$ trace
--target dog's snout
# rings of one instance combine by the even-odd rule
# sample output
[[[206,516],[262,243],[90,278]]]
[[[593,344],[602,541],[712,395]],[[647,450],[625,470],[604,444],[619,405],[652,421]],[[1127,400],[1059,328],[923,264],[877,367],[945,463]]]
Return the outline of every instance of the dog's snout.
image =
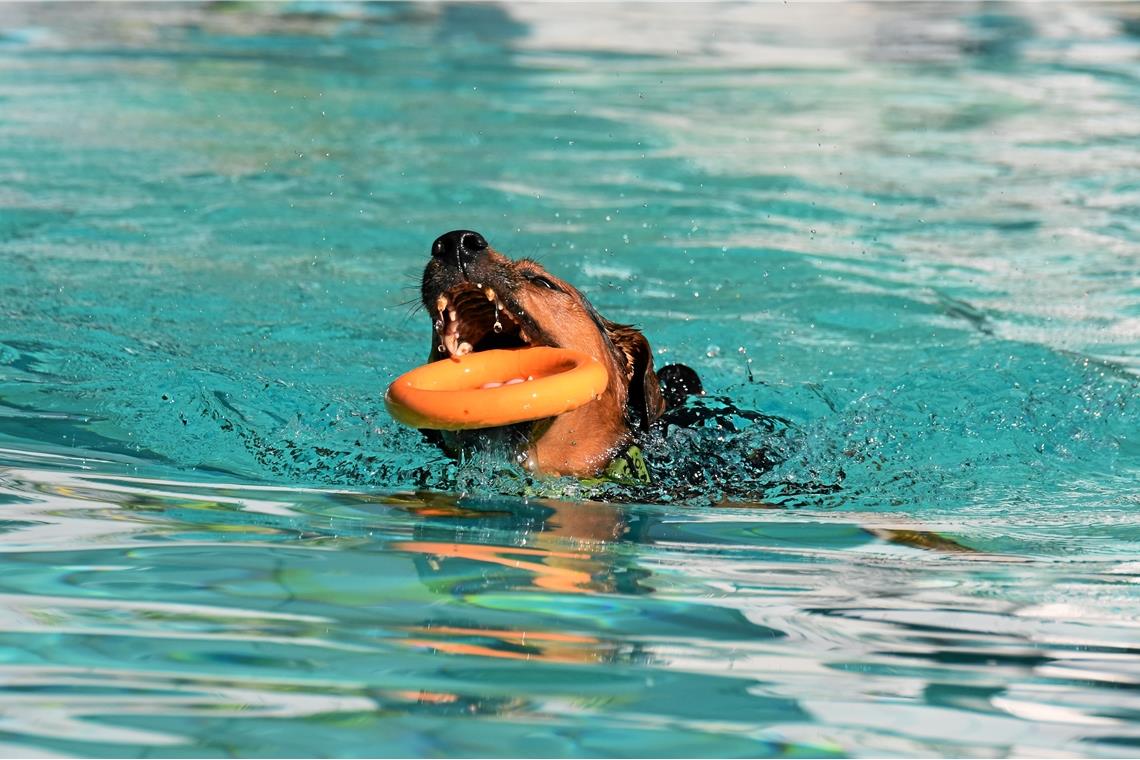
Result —
[[[446,263],[458,265],[462,267],[473,263],[479,255],[489,247],[483,236],[476,232],[465,230],[455,230],[440,236],[434,242],[432,248],[432,256],[442,260]]]

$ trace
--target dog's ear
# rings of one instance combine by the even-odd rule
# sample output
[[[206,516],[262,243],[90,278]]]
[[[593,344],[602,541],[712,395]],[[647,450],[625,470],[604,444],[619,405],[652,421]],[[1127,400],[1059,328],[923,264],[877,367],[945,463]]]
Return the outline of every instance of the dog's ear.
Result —
[[[647,429],[665,412],[665,404],[654,369],[652,351],[647,339],[637,330],[631,326],[606,322],[606,331],[613,344],[624,357],[625,380],[628,387],[627,410],[643,431]]]
[[[658,369],[656,373],[667,411],[682,407],[689,397],[704,395],[703,385],[697,373],[688,366],[681,364],[671,364]]]

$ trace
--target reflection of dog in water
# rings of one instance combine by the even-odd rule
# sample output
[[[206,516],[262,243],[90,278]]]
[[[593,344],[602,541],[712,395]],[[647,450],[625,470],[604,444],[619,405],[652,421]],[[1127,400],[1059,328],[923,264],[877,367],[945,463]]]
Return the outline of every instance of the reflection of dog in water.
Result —
[[[382,497],[382,502],[420,518],[407,539],[392,541],[386,547],[412,559],[420,582],[440,599],[514,598],[519,607],[473,604],[429,606],[420,621],[405,627],[401,645],[451,656],[556,663],[611,663],[636,662],[652,656],[650,650],[627,638],[606,635],[606,624],[589,616],[577,618],[579,625],[559,626],[551,622],[572,620],[556,613],[532,615],[527,593],[542,610],[543,600],[561,599],[551,610],[575,611],[574,597],[600,597],[615,602],[654,594],[661,581],[642,560],[653,553],[639,547],[660,543],[674,548],[697,537],[667,512],[595,502],[520,499],[509,497],[466,498],[451,494],[420,492]],[[962,553],[970,550],[946,538],[925,531],[867,528],[865,542],[884,541],[932,551]],[[700,608],[701,624],[723,630],[751,626],[731,609],[714,605]],[[500,712],[518,709],[518,705],[480,700],[472,703],[461,695],[427,695],[440,710],[461,702],[470,711]],[[706,571],[720,561],[729,572],[738,560],[717,558],[723,543],[716,539],[716,553],[695,551]],[[784,551],[793,547],[781,542]]]
[[[494,443],[506,443],[526,469],[545,474],[590,477],[600,475],[670,408],[681,406],[689,394],[700,392],[700,381],[690,368],[675,364],[655,372],[652,351],[646,338],[632,326],[615,323],[602,316],[578,290],[529,259],[512,260],[493,250],[477,232],[458,230],[444,234],[435,241],[422,279],[422,301],[434,320],[430,360],[491,349],[548,346],[579,350],[597,359],[607,370],[611,381],[601,398],[556,417],[494,429],[426,434],[453,456]]]

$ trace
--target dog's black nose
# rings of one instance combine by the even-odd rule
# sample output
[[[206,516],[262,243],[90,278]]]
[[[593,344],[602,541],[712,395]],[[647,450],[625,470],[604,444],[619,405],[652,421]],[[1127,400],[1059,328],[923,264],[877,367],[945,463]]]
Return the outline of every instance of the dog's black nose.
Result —
[[[432,245],[432,255],[450,264],[456,264],[462,267],[474,262],[478,255],[489,247],[485,239],[479,233],[467,230],[454,230],[437,238]]]

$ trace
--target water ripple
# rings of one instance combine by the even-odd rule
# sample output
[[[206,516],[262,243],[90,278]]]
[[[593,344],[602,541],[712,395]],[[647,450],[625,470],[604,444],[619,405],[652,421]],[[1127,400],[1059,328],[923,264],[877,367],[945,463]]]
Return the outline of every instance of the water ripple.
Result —
[[[797,6],[613,5],[589,14],[550,4],[291,5],[3,6],[0,21],[0,587],[0,754],[38,756],[853,756],[1117,756],[1140,747],[1137,476],[1140,472],[1138,344],[1137,13],[1125,5],[842,5],[820,14]],[[644,449],[657,478],[650,489],[534,478],[489,456],[455,464],[383,412],[383,386],[425,356],[428,321],[408,307],[430,239],[457,226],[479,229],[504,252],[535,257],[585,290],[603,314],[644,328],[659,361],[698,367],[709,393]]]

